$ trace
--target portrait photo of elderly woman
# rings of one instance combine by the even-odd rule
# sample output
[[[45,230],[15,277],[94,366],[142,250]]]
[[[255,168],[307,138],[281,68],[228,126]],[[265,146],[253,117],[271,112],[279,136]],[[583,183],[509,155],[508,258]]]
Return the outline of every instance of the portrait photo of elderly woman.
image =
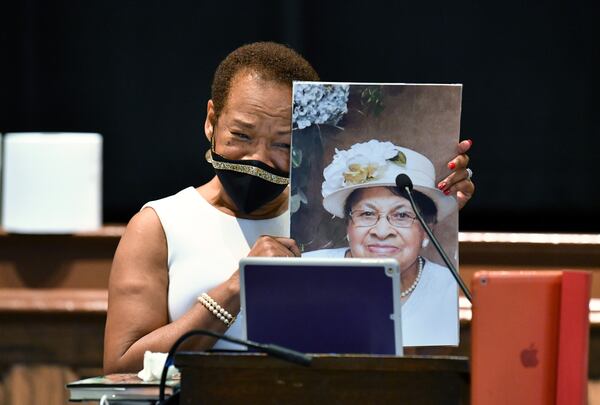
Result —
[[[423,251],[429,244],[429,239],[418,220],[405,191],[396,187],[396,176],[406,174],[412,181],[414,186],[413,195],[418,209],[429,226],[433,226],[457,210],[456,199],[446,195],[435,186],[435,171],[432,163],[427,157],[410,149],[377,140],[353,144],[348,150],[337,150],[331,163],[324,169],[322,186],[323,208],[332,215],[343,220],[345,224],[347,246],[305,252],[302,256],[311,257],[350,258],[394,258],[398,261],[401,271],[402,328],[404,346],[458,345],[458,294],[457,285],[449,270],[425,257]]]
[[[398,261],[401,274],[402,334],[403,345],[417,353],[442,353],[459,344],[459,324],[458,285],[420,223],[405,191],[397,188],[396,180],[399,175],[407,175],[413,183],[412,194],[419,212],[445,251],[454,266],[458,268],[458,211],[463,205],[461,196],[453,192],[453,181],[470,181],[471,172],[467,168],[468,160],[460,169],[452,158],[459,140],[462,90],[460,84],[438,84],[295,82],[293,89],[293,122],[291,188],[291,237],[297,241],[303,257],[334,258],[393,258]]]

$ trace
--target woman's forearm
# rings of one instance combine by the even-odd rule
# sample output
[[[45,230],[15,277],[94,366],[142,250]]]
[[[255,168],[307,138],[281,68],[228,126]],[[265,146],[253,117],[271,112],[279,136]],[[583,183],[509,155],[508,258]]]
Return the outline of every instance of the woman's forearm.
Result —
[[[179,337],[193,329],[206,329],[220,333],[225,333],[228,327],[225,323],[217,318],[200,303],[196,302],[182,317],[130,342],[124,342],[120,354],[106,359],[105,366],[105,373],[128,372],[137,372],[143,368],[143,359],[145,351],[160,352],[168,352]],[[234,278],[238,276],[233,276],[229,280],[208,292],[210,296],[229,312],[234,315],[238,313],[240,308],[239,293],[239,282]],[[211,348],[215,342],[214,338],[199,336],[191,339],[180,347],[189,350],[205,350]]]

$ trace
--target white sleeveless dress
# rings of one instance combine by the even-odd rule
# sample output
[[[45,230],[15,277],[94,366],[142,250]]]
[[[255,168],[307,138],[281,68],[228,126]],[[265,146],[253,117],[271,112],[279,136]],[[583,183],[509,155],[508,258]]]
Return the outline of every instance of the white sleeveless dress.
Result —
[[[239,260],[247,255],[257,239],[262,235],[289,237],[289,228],[290,220],[288,211],[281,215],[272,219],[258,220],[240,219],[224,213],[208,203],[193,187],[189,187],[172,196],[147,203],[143,208],[150,207],[156,212],[160,220],[167,239],[169,279],[168,296],[168,311],[170,321],[175,321],[187,312],[196,302],[198,296],[202,293],[208,291],[227,280],[238,268]],[[226,334],[237,337],[241,336],[241,320],[239,317]],[[241,349],[240,345],[233,345],[219,340],[213,348],[220,349]]]

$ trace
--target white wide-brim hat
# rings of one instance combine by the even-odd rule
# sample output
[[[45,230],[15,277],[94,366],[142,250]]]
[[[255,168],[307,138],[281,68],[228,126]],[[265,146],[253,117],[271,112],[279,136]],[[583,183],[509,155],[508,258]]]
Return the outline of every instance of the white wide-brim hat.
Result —
[[[322,186],[323,205],[326,211],[340,218],[344,217],[344,208],[346,200],[353,190],[362,188],[382,186],[391,186],[396,187],[396,177],[400,174],[405,174],[411,179],[414,189],[428,196],[435,204],[437,208],[437,221],[442,220],[457,209],[457,203],[454,197],[444,195],[442,191],[436,188],[436,179],[434,166],[428,158],[421,154],[410,149],[394,145],[390,142],[384,142],[376,140],[371,140],[367,142],[354,144],[349,150],[336,150],[333,160],[323,171],[324,179]]]

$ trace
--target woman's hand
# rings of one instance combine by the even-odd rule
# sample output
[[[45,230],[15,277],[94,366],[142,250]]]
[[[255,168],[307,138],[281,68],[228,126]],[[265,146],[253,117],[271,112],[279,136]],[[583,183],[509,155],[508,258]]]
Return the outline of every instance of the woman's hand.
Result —
[[[248,255],[250,258],[251,256],[258,257],[300,257],[301,255],[300,251],[294,239],[279,237],[275,237],[264,235],[258,238]]]
[[[438,188],[448,195],[456,193],[459,209],[462,209],[472,196],[474,194],[475,186],[470,177],[467,168],[470,159],[466,153],[470,148],[472,144],[472,140],[466,140],[459,143],[457,150],[459,154],[452,160],[448,164],[448,168],[453,172],[438,184]]]
[[[301,253],[294,239],[264,235],[258,238],[248,254],[248,257],[300,257]],[[239,294],[239,268],[232,275],[227,282],[229,290]]]

